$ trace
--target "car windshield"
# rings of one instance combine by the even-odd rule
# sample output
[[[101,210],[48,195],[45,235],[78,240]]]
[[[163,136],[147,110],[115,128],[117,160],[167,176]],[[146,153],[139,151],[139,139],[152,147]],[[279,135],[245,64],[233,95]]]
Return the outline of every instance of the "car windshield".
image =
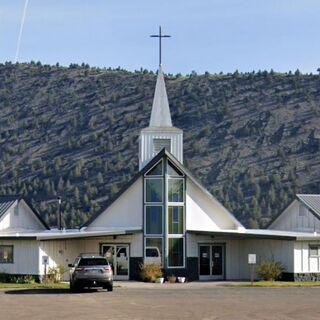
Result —
[[[87,266],[108,265],[108,263],[106,259],[104,258],[82,258],[79,262],[78,266]]]

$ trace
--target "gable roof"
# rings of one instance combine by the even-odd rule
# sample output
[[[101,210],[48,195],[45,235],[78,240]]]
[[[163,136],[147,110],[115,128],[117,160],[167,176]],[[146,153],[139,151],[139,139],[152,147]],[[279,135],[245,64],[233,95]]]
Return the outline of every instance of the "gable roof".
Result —
[[[109,207],[126,191],[128,190],[130,186],[146,173],[161,159],[165,156],[183,173],[194,183],[200,188],[202,192],[206,194],[210,199],[220,204],[224,208],[226,212],[234,222],[236,224],[240,227],[244,226],[236,219],[234,215],[227,210],[205,187],[194,178],[189,170],[184,166],[169,152],[164,148],[154,157],[154,158],[133,177],[117,194],[108,201],[106,207],[101,211],[92,216],[88,221],[83,224],[80,228],[89,226],[93,221],[97,218]]]
[[[320,219],[320,195],[314,194],[297,194],[296,196],[302,203],[306,205],[311,212],[319,219]]]
[[[17,198],[10,196],[0,196],[0,218],[7,212],[10,207],[14,204],[17,199]]]
[[[20,201],[23,200],[29,207],[33,213],[43,226],[48,230],[50,230],[50,228],[31,204],[28,200],[24,199],[21,195],[10,195],[6,196],[0,196],[0,219],[16,201]]]
[[[314,216],[320,220],[320,195],[314,194],[296,194],[296,199],[291,202],[284,210],[280,212],[269,222],[265,228],[266,229],[267,229],[272,226],[272,224],[276,222],[285,211],[297,200],[305,205],[310,211]]]

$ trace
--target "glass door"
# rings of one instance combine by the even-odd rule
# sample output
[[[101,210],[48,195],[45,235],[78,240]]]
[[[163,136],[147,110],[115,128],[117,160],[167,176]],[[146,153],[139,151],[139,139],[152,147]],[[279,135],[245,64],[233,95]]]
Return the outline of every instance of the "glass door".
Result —
[[[199,245],[199,276],[200,280],[220,280],[224,279],[224,262],[225,264],[224,257],[224,244],[212,244],[208,245]]]
[[[101,246],[102,254],[106,256],[110,264],[111,264],[115,280],[128,280],[129,278],[129,245],[108,244],[104,244]]]

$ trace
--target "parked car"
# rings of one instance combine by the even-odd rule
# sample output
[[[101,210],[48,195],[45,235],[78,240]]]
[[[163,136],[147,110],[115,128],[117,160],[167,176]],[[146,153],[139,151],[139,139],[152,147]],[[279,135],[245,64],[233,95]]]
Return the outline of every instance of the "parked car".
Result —
[[[70,290],[74,292],[82,289],[85,287],[101,287],[109,291],[113,291],[113,274],[111,266],[108,261],[106,257],[100,255],[82,254],[76,258],[74,264],[69,264],[70,270]]]
[[[157,264],[161,265],[162,261],[160,252],[158,247],[146,247],[146,251],[145,264]]]

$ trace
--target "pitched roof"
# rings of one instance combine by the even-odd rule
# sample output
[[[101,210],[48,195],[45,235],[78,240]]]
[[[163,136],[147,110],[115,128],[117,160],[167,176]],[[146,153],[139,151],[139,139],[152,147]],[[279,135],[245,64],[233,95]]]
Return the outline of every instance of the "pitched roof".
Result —
[[[0,196],[0,219],[8,210],[15,202],[15,201],[19,199],[19,198],[12,196]]]
[[[160,65],[158,72],[157,80],[155,90],[149,126],[152,127],[172,127],[172,124],[170,110],[168,100],[162,67]]]
[[[170,152],[163,148],[153,159],[134,176],[115,196],[110,199],[107,204],[105,208],[101,211],[92,216],[88,221],[84,223],[81,227],[86,227],[89,225],[119,198],[124,192],[128,190],[130,186],[153,167],[164,155],[182,172],[194,183],[212,200],[220,204],[224,209],[224,207],[206,188],[193,177],[189,170],[180,163]],[[232,213],[225,209],[226,213],[230,216],[234,223],[242,227],[242,224],[236,219]]]
[[[320,195],[316,194],[296,194],[297,198],[309,208],[312,213],[320,219]]]
[[[10,195],[8,196],[0,196],[0,218],[2,217],[15,202],[16,201],[24,200],[24,201],[29,207],[40,222],[47,230],[50,230],[50,228],[31,204],[28,200],[24,199],[21,195]]]

